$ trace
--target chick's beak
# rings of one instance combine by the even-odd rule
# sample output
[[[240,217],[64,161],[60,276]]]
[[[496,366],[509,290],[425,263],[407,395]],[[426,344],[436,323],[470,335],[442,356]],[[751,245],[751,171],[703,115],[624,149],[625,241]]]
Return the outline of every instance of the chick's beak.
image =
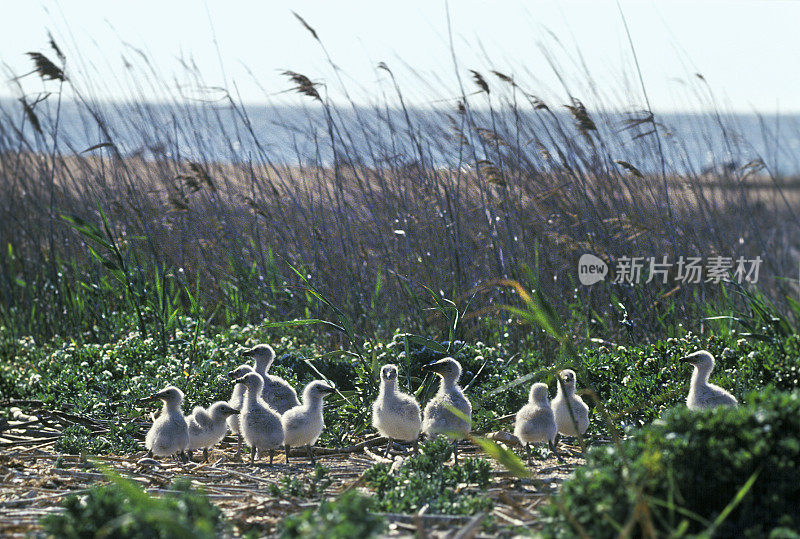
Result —
[[[435,372],[439,372],[438,369],[438,361],[434,361],[422,366],[422,369],[425,370]]]
[[[239,383],[244,383],[245,379],[245,377],[240,377],[234,380],[234,382],[238,384]]]
[[[684,357],[681,357],[679,361],[683,363],[686,363],[693,364],[695,359],[688,356]]]
[[[159,391],[155,393],[141,399],[140,398],[138,402],[142,403],[146,403],[156,401],[165,397],[166,393],[163,391]]]
[[[248,349],[241,352],[240,355],[247,357],[251,357],[254,353],[255,352],[251,349]]]

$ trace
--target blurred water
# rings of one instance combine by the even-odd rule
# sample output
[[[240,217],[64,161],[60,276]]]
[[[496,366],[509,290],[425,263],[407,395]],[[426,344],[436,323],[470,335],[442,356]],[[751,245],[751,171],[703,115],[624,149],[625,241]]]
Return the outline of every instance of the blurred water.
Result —
[[[264,161],[276,164],[329,164],[333,163],[332,136],[341,159],[370,166],[407,165],[421,160],[441,168],[473,164],[476,159],[497,159],[497,152],[508,156],[511,151],[473,137],[474,153],[456,143],[453,126],[463,125],[463,117],[454,110],[409,110],[407,119],[404,111],[369,108],[338,108],[331,111],[332,124],[321,107],[246,106],[242,108],[204,104],[93,104],[93,113],[73,102],[64,102],[56,116],[57,101],[52,97],[34,107],[45,134],[36,138],[18,100],[0,99],[0,149],[46,150],[52,147],[52,134],[58,116],[59,152],[73,154],[110,139],[122,154],[222,162]],[[496,131],[512,147],[518,146],[521,152],[553,152],[567,140],[584,151],[630,162],[643,172],[659,172],[663,164],[670,174],[731,169],[760,158],[773,174],[800,175],[800,115],[758,116],[754,114],[675,113],[656,115],[662,148],[660,154],[649,122],[631,128],[629,122],[635,115],[589,112],[599,129],[590,142],[577,131],[568,112],[527,111],[515,116],[510,110],[500,110],[491,115],[486,111],[472,112],[473,124]],[[19,128],[32,143],[26,146],[19,141]]]

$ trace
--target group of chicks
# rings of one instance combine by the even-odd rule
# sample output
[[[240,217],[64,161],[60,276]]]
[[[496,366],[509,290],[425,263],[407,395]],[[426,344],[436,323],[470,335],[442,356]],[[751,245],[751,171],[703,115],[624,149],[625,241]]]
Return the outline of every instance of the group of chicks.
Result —
[[[163,412],[154,422],[146,437],[146,445],[150,455],[164,456],[179,455],[202,448],[208,461],[208,449],[219,443],[229,430],[238,436],[237,457],[240,453],[242,439],[252,448],[251,463],[267,451],[272,465],[275,450],[284,447],[288,464],[290,447],[306,447],[310,458],[314,462],[312,447],[323,431],[323,398],[336,390],[323,381],[313,381],[305,387],[301,404],[294,389],[282,378],[267,373],[276,356],[270,345],[260,344],[242,353],[254,359],[254,366],[242,365],[230,373],[236,384],[230,400],[217,402],[207,408],[195,407],[191,415],[185,417],[181,410],[183,392],[171,385],[142,401],[161,399],[164,403]],[[385,455],[389,453],[395,441],[412,442],[416,446],[421,433],[431,438],[444,434],[454,439],[454,461],[458,461],[457,440],[465,438],[470,432],[472,406],[459,384],[462,369],[457,360],[447,357],[423,366],[440,377],[439,390],[422,411],[414,396],[398,390],[398,367],[392,364],[384,365],[380,372],[380,392],[372,407],[372,422],[377,431],[388,440]],[[576,391],[576,376],[574,371],[567,369],[559,372],[556,396],[550,403],[547,384],[534,382],[529,393],[529,401],[516,413],[514,433],[530,455],[530,444],[546,442],[555,453],[559,435],[582,436],[589,426],[589,408]],[[736,399],[723,389],[707,382],[714,365],[714,357],[707,351],[699,351],[681,359],[695,366],[686,405],[693,410],[720,405],[737,405]]]
[[[275,358],[275,353],[269,345],[261,344],[243,352],[244,356],[253,358],[254,366],[242,365],[229,373],[236,385],[229,401],[218,401],[206,409],[196,406],[188,417],[181,412],[183,394],[177,387],[170,386],[141,401],[162,400],[164,404],[162,412],[148,431],[145,442],[149,455],[164,456],[178,455],[184,459],[185,453],[203,448],[205,460],[208,460],[208,450],[222,440],[229,430],[238,436],[237,457],[240,453],[242,438],[252,449],[250,462],[268,452],[272,465],[275,449],[285,448],[288,464],[290,448],[305,446],[312,461],[314,457],[311,447],[323,432],[323,398],[336,390],[323,381],[313,381],[305,387],[301,404],[294,389],[282,378],[267,373]]]
[[[423,367],[438,374],[441,378],[439,390],[420,415],[420,408],[413,396],[399,391],[397,387],[398,371],[397,366],[389,364],[382,367],[380,393],[373,407],[373,424],[380,434],[388,438],[387,454],[394,440],[408,441],[416,443],[421,432],[430,437],[444,434],[456,439],[465,437],[470,432],[471,404],[458,383],[461,373],[461,365],[453,358],[445,358]],[[576,377],[572,370],[560,371],[557,395],[550,406],[547,384],[537,382],[530,388],[529,401],[516,415],[514,434],[526,447],[530,453],[530,443],[548,442],[554,452],[558,433],[568,436],[582,435],[589,426],[588,405],[575,393]],[[457,444],[454,444],[454,458],[457,463]]]
[[[569,436],[582,435],[589,426],[588,407],[580,397],[575,394],[575,373],[571,370],[563,370],[559,374],[557,394],[551,405],[548,401],[548,386],[543,383],[536,383],[532,385],[529,396],[529,401],[516,415],[514,435],[525,445],[530,457],[530,443],[549,442],[552,451],[556,453],[555,444],[560,433]],[[681,358],[682,362],[690,364],[694,367],[686,403],[689,409],[698,410],[718,406],[736,406],[738,403],[735,397],[721,387],[709,383],[709,378],[715,364],[714,356],[709,351],[701,350]]]

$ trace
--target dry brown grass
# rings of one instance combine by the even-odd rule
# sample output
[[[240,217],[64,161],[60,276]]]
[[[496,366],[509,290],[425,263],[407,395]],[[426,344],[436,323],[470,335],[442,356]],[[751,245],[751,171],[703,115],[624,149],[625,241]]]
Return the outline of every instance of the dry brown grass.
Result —
[[[85,155],[51,158],[36,153],[5,154],[0,161],[0,175],[4,176],[2,223],[16,251],[34,263],[49,260],[45,238],[52,230],[56,255],[62,260],[86,260],[85,247],[72,230],[48,211],[51,202],[58,214],[74,214],[99,223],[97,207],[103,208],[124,246],[152,254],[138,258],[143,263],[151,256],[168,271],[183,269],[189,283],[199,280],[208,305],[226,301],[224,287],[246,277],[232,273],[256,263],[255,279],[268,273],[267,252],[306,271],[337,304],[346,306],[365,331],[381,322],[367,319],[369,298],[378,274],[384,277],[383,293],[393,312],[380,313],[393,319],[402,310],[411,318],[419,307],[409,292],[422,284],[456,299],[495,277],[520,277],[520,265],[534,266],[549,297],[570,295],[579,254],[591,252],[612,261],[620,256],[662,256],[760,255],[765,259],[761,284],[778,298],[784,284],[776,279],[794,273],[800,242],[791,228],[800,197],[797,180],[782,180],[779,185],[767,177],[751,173],[730,177],[643,176],[632,174],[577,174],[565,170],[534,174],[505,169],[500,183],[489,181],[483,169],[450,170],[416,166],[388,168],[246,165],[107,158]],[[605,294],[581,289],[584,300],[601,309]],[[289,317],[296,305],[272,303],[281,317]],[[651,303],[673,286],[641,293]],[[490,306],[493,296],[478,297],[472,307],[477,310]],[[675,222],[668,222],[664,208],[669,201]],[[48,183],[49,171],[54,170],[54,185]],[[701,293],[713,296],[715,291],[707,287]],[[685,291],[684,301],[698,290]],[[273,295],[267,301],[282,301]]]

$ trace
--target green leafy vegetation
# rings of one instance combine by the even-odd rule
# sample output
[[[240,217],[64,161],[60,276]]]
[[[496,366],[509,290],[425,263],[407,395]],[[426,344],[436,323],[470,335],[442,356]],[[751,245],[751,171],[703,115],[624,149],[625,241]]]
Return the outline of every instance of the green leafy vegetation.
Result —
[[[595,447],[589,451],[586,465],[577,469],[574,477],[566,482],[556,497],[556,502],[545,507],[545,537],[574,537],[580,526],[594,537],[615,537],[625,528],[628,532],[652,530],[659,535],[707,532],[719,536],[764,537],[774,530],[796,530],[800,524],[797,503],[800,491],[800,391],[786,392],[766,389],[748,394],[746,405],[735,408],[722,407],[696,412],[680,406],[669,410],[651,424],[632,433],[620,446],[610,445]]]
[[[665,410],[685,400],[692,369],[676,360],[682,356],[700,349],[708,349],[717,359],[712,382],[726,388],[741,399],[752,389],[770,387],[786,390],[800,387],[800,339],[794,335],[776,342],[739,337],[735,333],[724,338],[713,336],[705,338],[689,333],[681,338],[671,338],[649,345],[611,349],[605,348],[582,351],[579,356],[592,388],[621,427],[641,426],[654,420]],[[602,417],[595,413],[592,419],[595,432],[605,430]]]
[[[286,538],[323,539],[343,539],[366,538],[375,536],[381,532],[385,525],[382,518],[370,512],[372,501],[367,497],[354,490],[349,490],[336,499],[323,501],[316,510],[309,509],[287,518],[279,536]]]
[[[452,455],[452,443],[444,437],[440,437],[435,440],[421,444],[421,453],[406,460],[398,470],[392,472],[390,464],[382,463],[376,464],[364,474],[363,478],[366,485],[375,491],[375,508],[385,512],[408,513],[417,511],[426,504],[430,507],[428,513],[467,515],[492,508],[493,502],[482,493],[490,483],[490,465],[484,458],[465,458],[456,466],[444,465]]]
[[[320,464],[316,464],[312,475],[299,477],[292,475],[285,475],[279,478],[278,484],[271,484],[269,490],[272,495],[279,497],[288,497],[315,498],[323,495],[327,489],[331,486],[332,481],[328,476],[329,470]]]
[[[197,326],[191,318],[178,317],[176,335],[163,354],[158,340],[142,336],[135,330],[104,343],[77,344],[71,340],[56,339],[39,343],[30,338],[14,338],[0,328],[0,346],[7,355],[0,368],[0,386],[8,398],[40,399],[48,406],[105,421],[105,429],[91,434],[81,426],[64,432],[56,448],[64,453],[127,453],[139,447],[137,427],[123,418],[148,417],[158,406],[141,407],[135,401],[173,383],[186,393],[185,409],[229,398],[233,385],[226,373],[245,361],[239,350],[267,340],[275,346],[278,356],[272,370],[298,388],[323,374],[342,392],[329,397],[325,410],[326,429],[321,440],[322,445],[344,446],[371,432],[370,406],[377,394],[376,371],[386,362],[400,365],[400,384],[424,402],[435,393],[437,386],[434,376],[423,376],[420,366],[441,353],[411,343],[401,331],[387,341],[366,341],[361,344],[362,357],[370,358],[368,364],[349,354],[331,355],[302,328],[266,329],[251,325],[218,329]],[[584,347],[575,356],[581,367],[578,388],[588,388],[602,401],[614,425],[623,429],[646,424],[686,398],[691,370],[677,359],[701,347],[710,350],[718,360],[712,380],[741,398],[754,388],[771,387],[787,390],[798,386],[800,377],[800,338],[792,336],[775,340],[763,340],[731,332],[726,335],[705,337],[691,333],[651,344]],[[530,383],[543,380],[555,394],[555,365],[539,352],[512,352],[512,344],[501,335],[492,342],[453,341],[451,354],[463,365],[462,381],[473,404],[473,424],[476,431],[497,430],[496,418],[516,412],[526,401]],[[609,424],[596,409],[592,395],[584,395],[592,410],[589,436],[608,436]]]
[[[84,494],[70,495],[63,503],[64,513],[47,516],[42,519],[43,532],[49,536],[69,538],[102,537],[134,538],[147,537],[161,538],[176,537],[215,538],[223,534],[227,527],[220,510],[203,495],[192,488],[189,480],[184,479],[176,480],[170,487],[171,492],[159,497],[150,496],[133,483],[115,475],[110,475],[111,484],[92,487]]]
[[[97,455],[118,452],[122,453],[136,451],[140,448],[135,440],[138,428],[134,425],[120,422],[121,423],[110,423],[108,430],[94,433],[85,426],[77,425],[71,425],[64,429],[54,446],[54,450],[60,453],[71,454],[86,454]]]
[[[605,406],[613,424],[631,437],[621,454],[614,444],[589,449],[589,461],[564,488],[562,511],[557,504],[544,505],[550,534],[572,529],[566,514],[574,515],[583,526],[604,513],[622,526],[638,503],[645,503],[663,530],[704,530],[713,523],[716,514],[688,510],[692,494],[710,500],[707,492],[693,493],[680,482],[718,468],[725,471],[721,498],[713,500],[718,514],[758,469],[755,481],[718,529],[740,521],[741,510],[751,510],[754,493],[762,496],[762,482],[790,475],[787,468],[765,476],[764,467],[753,462],[781,462],[769,447],[791,451],[792,440],[779,437],[795,424],[777,414],[781,407],[792,410],[797,401],[781,402],[773,391],[797,388],[800,351],[798,336],[762,340],[734,332],[707,337],[692,334],[643,345],[586,347],[575,352],[590,380],[579,379],[579,387],[590,386]],[[56,450],[66,453],[106,454],[140,449],[135,426],[119,420],[118,414],[132,418],[142,413],[132,402],[167,383],[179,383],[191,399],[185,407],[227,397],[231,385],[225,373],[242,361],[237,349],[265,339],[275,343],[280,356],[274,368],[298,386],[317,375],[304,360],[335,380],[351,403],[335,396],[326,408],[326,445],[353,443],[351,437],[371,432],[367,408],[373,397],[358,396],[373,385],[372,372],[353,356],[327,356],[302,329],[285,330],[281,339],[256,326],[231,327],[211,335],[208,327],[196,333],[193,343],[178,340],[169,344],[168,355],[161,355],[159,342],[132,333],[106,344],[77,346],[71,342],[55,340],[39,346],[29,339],[0,338],[3,348],[15,351],[17,360],[3,365],[2,378],[15,395],[37,397],[54,406],[109,420],[105,431],[93,433],[83,426],[68,427],[57,442]],[[451,445],[444,438],[423,444],[423,451],[391,474],[387,465],[378,463],[364,475],[364,485],[373,494],[367,511],[412,512],[429,503],[428,513],[469,514],[491,509],[492,501],[481,494],[490,483],[489,466],[484,459],[466,459],[457,467],[443,464],[451,457]],[[494,344],[453,342],[453,353],[464,365],[463,383],[475,405],[476,429],[498,428],[494,418],[517,410],[527,397],[527,390],[533,381],[549,381],[553,393],[552,368],[539,353],[512,354],[500,338]],[[699,347],[709,349],[718,359],[712,381],[729,389],[746,405],[734,412],[719,410],[699,417],[683,409],[691,369],[676,360]],[[391,361],[401,366],[400,383],[425,400],[435,391],[436,384],[414,372],[414,366],[437,352],[409,343],[403,332],[386,341],[365,342],[361,350],[378,365]],[[327,471],[319,466],[311,477],[285,476],[269,492],[275,496],[321,500],[330,487]],[[286,530],[310,529],[324,519],[336,519],[354,509],[325,505],[320,514],[309,510]],[[608,436],[608,425],[589,396],[584,397],[593,409],[589,439]],[[699,456],[703,465],[682,476],[678,473]],[[763,517],[763,531],[789,524]],[[622,473],[620,454],[633,464],[634,474]],[[765,419],[751,425],[754,409]],[[654,482],[660,489],[638,491],[641,484],[650,487]],[[191,332],[191,319],[177,320]],[[200,360],[187,360],[193,346]],[[698,433],[687,435],[699,419]],[[702,521],[685,511],[701,514]],[[609,523],[611,535],[619,531]],[[81,391],[61,391],[70,386]]]

